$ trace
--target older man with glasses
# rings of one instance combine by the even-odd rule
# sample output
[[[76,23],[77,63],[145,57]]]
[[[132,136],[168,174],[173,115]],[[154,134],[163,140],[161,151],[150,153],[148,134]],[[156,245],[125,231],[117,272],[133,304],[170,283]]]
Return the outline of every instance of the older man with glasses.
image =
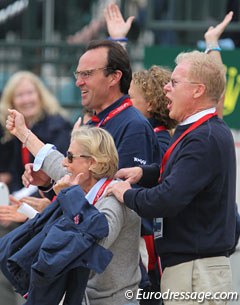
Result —
[[[200,298],[204,298],[204,304],[226,304],[226,299],[220,299],[219,294],[231,291],[232,280],[229,256],[235,245],[236,217],[236,162],[234,142],[230,129],[217,115],[216,108],[219,101],[224,93],[226,79],[224,66],[209,55],[196,51],[180,54],[176,59],[177,64],[172,74],[170,82],[164,86],[168,100],[169,117],[179,122],[169,147],[163,158],[161,166],[146,166],[123,169],[118,172],[118,177],[127,180],[119,182],[109,188],[108,192],[114,194],[118,199],[143,217],[154,218],[154,233],[157,252],[161,257],[163,268],[163,272],[161,284],[161,292],[165,294],[164,305],[183,304],[199,304]],[[138,183],[149,188],[132,189],[129,183]]]

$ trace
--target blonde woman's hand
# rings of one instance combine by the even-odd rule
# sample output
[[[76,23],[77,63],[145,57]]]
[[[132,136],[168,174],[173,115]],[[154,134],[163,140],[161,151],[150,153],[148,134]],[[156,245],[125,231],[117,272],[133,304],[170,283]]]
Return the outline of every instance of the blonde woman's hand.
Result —
[[[9,114],[6,121],[6,127],[11,134],[15,136],[23,143],[26,139],[28,132],[29,131],[26,125],[25,120],[23,115],[17,111],[12,109],[8,109],[9,113]]]
[[[22,182],[25,187],[29,187],[30,185],[30,184],[38,186],[42,186],[46,187],[50,185],[51,179],[43,170],[33,171],[33,163],[27,163],[25,166],[25,170],[22,176]]]
[[[75,178],[68,174],[66,175],[56,182],[56,183],[53,187],[54,192],[57,194],[63,189],[68,187],[76,185],[80,185],[81,187],[81,178],[84,174],[83,173],[79,173]]]

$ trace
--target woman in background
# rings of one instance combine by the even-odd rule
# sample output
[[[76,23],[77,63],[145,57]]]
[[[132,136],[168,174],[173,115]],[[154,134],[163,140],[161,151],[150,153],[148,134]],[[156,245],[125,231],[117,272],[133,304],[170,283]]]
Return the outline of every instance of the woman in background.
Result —
[[[69,145],[71,129],[72,127],[67,118],[66,112],[59,104],[55,97],[47,88],[38,76],[28,71],[21,71],[14,74],[8,81],[3,90],[0,105],[0,122],[3,128],[3,135],[1,139],[2,146],[1,149],[8,146],[10,142],[13,143],[13,150],[12,155],[9,161],[10,171],[13,179],[9,185],[12,192],[17,191],[23,187],[21,177],[24,171],[24,165],[32,161],[32,157],[27,149],[23,147],[19,140],[12,136],[5,127],[5,123],[7,118],[9,108],[15,109],[23,114],[29,129],[37,135],[40,139],[46,143],[52,143],[56,146],[58,150],[64,153]],[[0,161],[0,169],[1,167],[1,159]]]
[[[21,177],[24,171],[24,165],[32,160],[32,157],[27,149],[22,147],[22,143],[16,138],[11,135],[5,127],[5,123],[8,113],[8,108],[14,108],[23,114],[29,128],[35,133],[45,142],[53,143],[62,152],[66,152],[70,140],[71,126],[67,119],[66,113],[60,106],[57,100],[40,79],[39,77],[32,73],[27,71],[21,71],[14,74],[7,82],[2,93],[0,105],[0,181],[7,184],[11,192],[17,191],[23,188]],[[16,212],[17,207],[13,199],[9,198],[12,205],[0,207],[0,238],[15,227],[15,222],[21,222],[27,219],[25,216]],[[12,288],[0,272],[0,283],[2,300],[4,304],[15,305],[15,296]],[[25,197],[25,202],[34,205],[33,207],[37,209],[41,207],[43,208],[51,202],[47,198]],[[7,210],[7,214],[3,211]]]
[[[151,69],[138,71],[133,73],[132,81],[129,90],[129,94],[134,106],[148,119],[154,130],[158,138],[159,146],[160,148],[161,160],[168,147],[170,139],[170,131],[176,126],[176,122],[169,117],[169,112],[167,108],[168,101],[166,97],[163,89],[165,85],[169,82],[171,75],[171,71],[165,68],[155,65],[150,68]]]

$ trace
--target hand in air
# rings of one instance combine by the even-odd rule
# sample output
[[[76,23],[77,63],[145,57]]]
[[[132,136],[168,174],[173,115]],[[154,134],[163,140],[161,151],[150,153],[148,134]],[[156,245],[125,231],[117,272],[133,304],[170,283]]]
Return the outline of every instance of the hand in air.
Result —
[[[210,26],[204,35],[205,40],[207,45],[217,45],[219,39],[222,34],[227,26],[231,21],[233,16],[233,12],[231,11],[227,14],[226,14],[222,22],[221,22],[215,26]]]
[[[135,18],[134,16],[131,16],[125,21],[117,4],[112,3],[107,6],[104,10],[104,16],[106,21],[108,33],[111,38],[125,38],[128,33],[131,27],[132,23]]]
[[[6,127],[11,134],[19,138],[20,135],[20,138],[22,134],[24,135],[28,129],[26,125],[25,120],[23,115],[17,111],[12,109],[8,109],[9,113],[9,114],[6,121]]]

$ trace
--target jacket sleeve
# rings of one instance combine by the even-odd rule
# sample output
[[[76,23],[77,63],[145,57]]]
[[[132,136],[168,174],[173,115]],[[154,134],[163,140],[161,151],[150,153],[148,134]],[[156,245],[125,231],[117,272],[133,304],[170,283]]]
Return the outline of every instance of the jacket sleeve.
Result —
[[[217,145],[208,144],[203,137],[200,139],[189,139],[176,156],[172,156],[174,159],[173,163],[169,161],[171,169],[165,169],[163,181],[156,186],[149,189],[142,188],[127,190],[124,195],[124,201],[128,207],[136,211],[138,215],[149,218],[160,217],[171,217],[175,216],[187,206],[199,192],[201,190],[208,187],[211,182],[212,181],[221,175],[221,167],[218,159],[213,157],[220,153],[217,146]],[[218,194],[220,201],[221,195],[221,191]]]
[[[34,264],[33,268],[38,271],[46,277],[53,277],[65,272],[71,267],[87,266],[88,261],[82,258],[86,251],[87,251],[93,247],[92,251],[97,251],[103,262],[101,266],[105,268],[110,261],[111,257],[110,251],[98,250],[96,241],[108,235],[108,223],[104,214],[99,212],[94,206],[89,204],[79,186],[74,186],[61,191],[57,198],[63,212],[62,216],[51,228],[43,242],[40,249],[37,262]],[[90,251],[88,259],[91,260]]]
[[[150,164],[152,165],[139,166],[141,167],[143,171],[143,175],[141,179],[138,184],[143,187],[152,187],[157,185],[158,184],[158,180],[160,175],[160,168],[158,164]]]
[[[154,162],[160,163],[160,155],[158,142],[156,137],[151,127],[147,122],[144,126],[142,122],[135,122],[134,129],[131,124],[127,125],[121,138],[122,139],[114,140],[118,151],[119,157],[119,168],[131,167],[133,166],[148,165]]]
[[[10,232],[0,239],[0,268],[2,272],[16,290],[16,291],[22,295],[26,293],[29,285],[30,271],[32,259],[36,253],[38,251],[33,247],[27,251],[29,256],[27,260],[25,259],[22,263],[17,264],[14,262],[12,262],[12,258],[19,255],[20,252],[24,252],[25,246],[26,245],[33,240],[35,231],[33,226],[37,223],[35,219],[31,219],[15,229]],[[26,251],[24,257],[26,259]]]
[[[99,244],[108,249],[115,241],[118,237],[119,233],[121,230],[124,224],[124,215],[126,207],[125,207],[118,202],[115,198],[116,197],[108,196],[110,197],[105,197],[97,202],[96,206],[99,210],[100,212],[104,214],[107,220],[109,229],[109,233],[107,237],[105,237],[99,241]]]
[[[112,257],[111,253],[96,244],[96,238],[83,229],[81,225],[76,225],[66,217],[62,217],[51,229],[42,244],[39,252],[37,261],[31,268],[42,275],[42,279],[52,279],[65,273],[74,268],[80,267],[91,268],[98,272],[102,272],[106,268]],[[92,220],[88,219],[89,223],[95,226],[97,222],[101,222],[97,215],[93,215]],[[91,256],[96,254],[94,252],[98,253],[99,260],[95,261],[95,266],[92,262]],[[88,257],[86,256],[86,252],[88,252]]]
[[[55,181],[56,181],[60,179],[67,173],[66,169],[62,166],[62,161],[64,157],[59,151],[55,150],[53,150],[50,154],[45,157],[43,164],[41,169],[45,172],[46,172],[49,177]]]

